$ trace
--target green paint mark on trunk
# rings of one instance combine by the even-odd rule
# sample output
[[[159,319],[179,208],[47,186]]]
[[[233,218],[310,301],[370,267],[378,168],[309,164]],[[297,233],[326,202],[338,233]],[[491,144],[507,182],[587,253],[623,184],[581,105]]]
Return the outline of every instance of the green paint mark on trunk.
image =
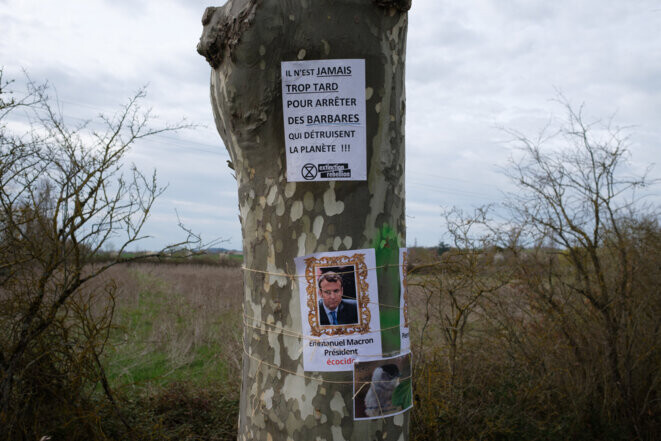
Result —
[[[399,243],[398,234],[389,225],[384,224],[377,237],[373,240],[376,258],[379,297],[380,307],[380,320],[382,344],[382,353],[386,354],[399,352],[401,347],[399,322],[400,316],[400,294],[399,261]]]

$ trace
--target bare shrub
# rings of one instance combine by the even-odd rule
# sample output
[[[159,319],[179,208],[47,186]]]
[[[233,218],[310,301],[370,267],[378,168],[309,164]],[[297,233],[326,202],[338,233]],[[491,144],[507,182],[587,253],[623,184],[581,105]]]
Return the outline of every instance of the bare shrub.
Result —
[[[661,378],[661,300],[657,288],[661,265],[661,234],[657,207],[646,205],[638,198],[636,190],[651,183],[644,177],[624,176],[621,170],[627,161],[626,137],[618,129],[584,122],[583,114],[565,103],[566,123],[555,130],[532,139],[513,131],[523,155],[506,170],[518,189],[509,199],[510,216],[503,226],[488,220],[482,210],[468,218],[456,212],[449,223],[451,236],[463,242],[432,265],[436,271],[416,277],[412,310],[421,320],[411,331],[421,357],[414,386],[419,405],[414,411],[414,439],[497,439],[656,440],[661,436],[659,385]],[[499,259],[491,259],[485,240],[498,247]],[[459,226],[481,225],[480,234],[470,235]],[[505,273],[510,273],[494,290],[483,290]],[[459,256],[461,265],[448,261]]]
[[[138,139],[179,127],[149,128],[149,112],[141,112],[139,104],[145,91],[137,92],[118,113],[110,117],[100,116],[97,124],[68,125],[59,110],[47,96],[47,87],[28,82],[27,95],[17,98],[8,91],[0,69],[0,437],[4,439],[37,439],[44,435],[63,436],[70,440],[102,437],[94,395],[97,388],[102,389],[119,419],[125,422],[117,408],[99,357],[107,341],[114,305],[115,284],[97,278],[119,262],[124,249],[142,238],[141,231],[154,202],[161,192],[154,175],[146,176],[134,167],[124,171],[121,159]],[[89,265],[110,238],[121,241],[117,257],[100,265]],[[19,133],[9,130],[6,117],[19,109],[24,111],[30,122],[29,129]],[[96,289],[87,288],[96,278]]]

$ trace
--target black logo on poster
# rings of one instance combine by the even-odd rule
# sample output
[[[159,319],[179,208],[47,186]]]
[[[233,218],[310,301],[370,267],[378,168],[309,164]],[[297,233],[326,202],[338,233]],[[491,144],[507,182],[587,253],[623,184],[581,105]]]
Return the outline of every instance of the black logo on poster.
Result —
[[[331,179],[344,178],[351,178],[351,170],[348,163],[332,163],[330,164],[318,164],[318,170],[321,178]]]
[[[316,178],[317,174],[317,169],[314,164],[308,163],[303,166],[301,171],[302,177],[306,180],[312,180]]]

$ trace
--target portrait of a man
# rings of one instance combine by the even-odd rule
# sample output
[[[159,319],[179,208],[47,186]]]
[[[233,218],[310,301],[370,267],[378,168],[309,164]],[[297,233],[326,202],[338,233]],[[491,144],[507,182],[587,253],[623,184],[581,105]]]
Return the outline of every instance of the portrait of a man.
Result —
[[[330,271],[322,274],[318,279],[319,297],[318,303],[319,319],[319,325],[324,326],[349,325],[358,323],[358,306],[357,301],[346,297],[344,292],[345,282],[340,274]]]

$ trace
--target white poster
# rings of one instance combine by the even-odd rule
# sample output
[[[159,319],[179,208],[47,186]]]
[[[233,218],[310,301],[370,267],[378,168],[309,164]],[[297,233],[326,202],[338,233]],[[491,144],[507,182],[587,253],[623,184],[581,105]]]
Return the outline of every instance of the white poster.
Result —
[[[300,302],[302,321],[304,371],[352,371],[353,361],[358,357],[380,356],[382,352],[376,271],[375,254],[373,249],[318,253],[296,258],[295,263],[299,280]]]
[[[408,254],[407,248],[400,248],[399,253],[400,287],[400,329],[401,351],[404,352],[410,350],[409,319],[408,301],[409,297],[408,293],[407,276]]]
[[[365,66],[365,59],[336,59],[281,62],[284,129],[287,164],[287,178],[289,182],[306,181],[366,180]]]

